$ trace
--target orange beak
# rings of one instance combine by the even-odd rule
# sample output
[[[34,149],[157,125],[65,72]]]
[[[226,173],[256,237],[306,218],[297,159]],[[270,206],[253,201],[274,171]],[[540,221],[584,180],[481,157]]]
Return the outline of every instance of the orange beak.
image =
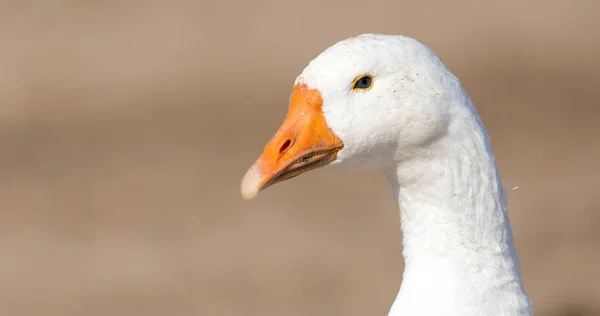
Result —
[[[299,84],[294,87],[290,100],[288,112],[281,126],[275,135],[267,144],[263,152],[257,160],[250,168],[242,180],[241,187],[241,192],[244,199],[252,199],[262,190],[274,184],[297,176],[308,171],[325,165],[335,160],[337,156],[337,152],[343,148],[343,143],[327,126],[322,110],[322,99],[319,91],[310,89],[305,84]]]

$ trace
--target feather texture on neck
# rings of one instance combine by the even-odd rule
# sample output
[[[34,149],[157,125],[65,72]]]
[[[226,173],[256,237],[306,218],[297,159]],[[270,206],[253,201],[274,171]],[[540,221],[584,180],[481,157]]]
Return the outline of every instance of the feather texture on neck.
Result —
[[[495,163],[486,132],[476,113],[471,113],[456,121],[449,129],[463,129],[451,133],[455,137],[434,143],[420,155],[384,172],[393,187],[400,209],[405,269],[401,289],[389,315],[532,315],[531,304],[523,287],[506,206],[505,193]]]

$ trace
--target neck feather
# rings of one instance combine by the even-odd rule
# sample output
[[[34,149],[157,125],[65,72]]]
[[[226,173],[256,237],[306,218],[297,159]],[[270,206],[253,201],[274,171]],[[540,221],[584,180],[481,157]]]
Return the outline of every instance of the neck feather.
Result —
[[[432,146],[428,154],[419,155],[419,160],[404,161],[384,172],[393,187],[400,209],[405,267],[402,287],[390,314],[406,316],[417,314],[422,315],[531,315],[531,306],[522,284],[512,233],[506,208],[505,195],[484,127],[476,114],[461,122],[460,130],[451,131],[454,138],[445,142],[441,140]]]

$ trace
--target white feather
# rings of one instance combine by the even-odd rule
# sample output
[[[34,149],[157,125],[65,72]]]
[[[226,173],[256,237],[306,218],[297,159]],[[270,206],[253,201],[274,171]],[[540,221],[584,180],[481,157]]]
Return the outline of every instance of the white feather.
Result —
[[[349,169],[375,169],[383,171],[393,187],[400,209],[404,248],[403,253],[406,262],[402,286],[390,312],[389,316],[434,315],[457,316],[494,315],[532,315],[531,303],[523,287],[506,206],[505,195],[486,131],[471,100],[457,79],[430,49],[413,39],[402,36],[364,34],[338,43],[327,49],[311,62],[296,80],[322,92],[323,110],[328,125],[345,144],[330,167]],[[366,91],[352,91],[353,80],[364,73],[374,77],[372,89]]]

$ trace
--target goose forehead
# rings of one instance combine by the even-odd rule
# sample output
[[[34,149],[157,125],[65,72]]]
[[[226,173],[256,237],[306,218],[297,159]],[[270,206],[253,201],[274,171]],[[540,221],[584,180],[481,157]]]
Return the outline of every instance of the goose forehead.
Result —
[[[419,47],[407,37],[370,34],[365,34],[341,41],[326,49],[308,64],[296,81],[296,84],[301,83],[307,84],[311,88],[317,89],[331,86],[348,85],[358,76],[367,73],[374,76],[383,75],[397,70],[405,59],[410,59],[411,51]]]
[[[380,51],[379,54],[362,52],[346,52],[336,50],[325,52],[310,62],[300,75],[296,83],[304,83],[311,87],[316,89],[330,87],[349,86],[356,77],[365,74],[369,74],[375,76],[381,74],[384,64],[389,63]]]

